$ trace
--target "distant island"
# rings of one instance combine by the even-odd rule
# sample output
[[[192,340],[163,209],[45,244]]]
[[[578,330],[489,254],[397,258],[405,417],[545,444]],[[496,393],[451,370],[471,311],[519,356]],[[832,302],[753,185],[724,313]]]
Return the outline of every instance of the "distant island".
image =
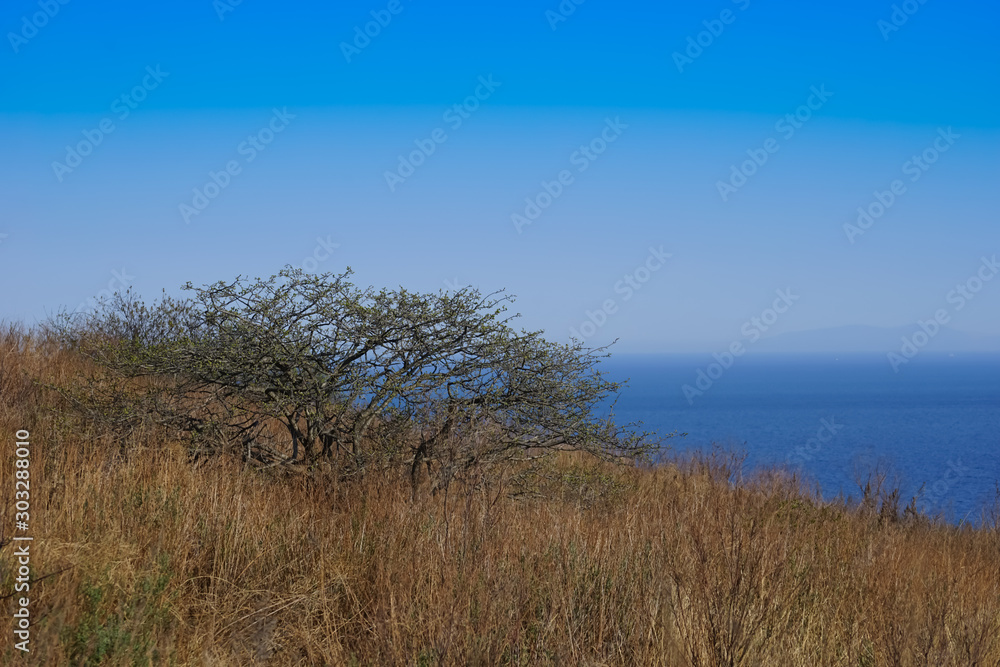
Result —
[[[748,345],[748,352],[790,353],[886,353],[899,349],[903,337],[910,338],[922,328],[917,324],[894,327],[882,327],[855,325],[784,333],[762,338],[752,345]],[[1000,352],[1000,335],[988,335],[972,334],[942,326],[929,340],[924,349],[931,352],[956,353]]]

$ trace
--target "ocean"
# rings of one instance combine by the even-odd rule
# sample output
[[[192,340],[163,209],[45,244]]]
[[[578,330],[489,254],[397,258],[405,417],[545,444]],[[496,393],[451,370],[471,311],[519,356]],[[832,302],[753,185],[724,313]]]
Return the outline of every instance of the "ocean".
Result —
[[[884,354],[753,355],[717,360],[711,355],[613,355],[599,364],[609,380],[630,379],[614,410],[618,422],[643,421],[643,428],[665,434],[676,432],[688,434],[665,441],[676,452],[711,448],[713,444],[747,453],[746,471],[778,464],[798,470],[819,487],[824,498],[859,495],[855,471],[870,471],[877,463],[890,468],[902,491],[902,506],[924,485],[918,507],[932,513],[942,512],[949,520],[978,522],[981,508],[994,500],[1000,476],[1000,354],[937,354],[923,352],[894,371]]]

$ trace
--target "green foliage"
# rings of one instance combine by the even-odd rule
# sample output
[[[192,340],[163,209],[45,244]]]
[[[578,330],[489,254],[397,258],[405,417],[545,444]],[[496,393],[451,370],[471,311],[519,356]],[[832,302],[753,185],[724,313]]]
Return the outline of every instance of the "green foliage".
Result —
[[[83,601],[83,613],[78,623],[65,628],[62,637],[74,665],[126,664],[141,665],[164,664],[166,658],[153,648],[155,644],[155,634],[166,630],[171,621],[169,584],[172,578],[167,555],[162,554],[158,561],[159,569],[138,581],[127,600],[118,599],[122,591],[110,582],[106,574],[101,583],[86,581],[81,585],[79,593]]]

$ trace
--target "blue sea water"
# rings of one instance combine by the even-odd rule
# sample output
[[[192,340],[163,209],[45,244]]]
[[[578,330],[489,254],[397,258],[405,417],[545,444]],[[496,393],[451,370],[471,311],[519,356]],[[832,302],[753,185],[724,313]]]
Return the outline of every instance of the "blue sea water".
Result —
[[[778,464],[797,469],[819,486],[825,499],[842,494],[859,497],[856,470],[869,471],[878,463],[890,466],[904,495],[904,504],[924,485],[918,507],[933,513],[943,512],[951,521],[978,521],[982,507],[993,502],[1000,477],[1000,355],[952,355],[923,353],[894,372],[884,354],[818,355],[748,355],[737,358],[725,369],[710,355],[614,355],[599,365],[609,380],[630,379],[619,399],[614,413],[619,422],[643,421],[645,429],[688,434],[666,441],[675,451],[710,448],[714,444],[747,452],[747,469]]]

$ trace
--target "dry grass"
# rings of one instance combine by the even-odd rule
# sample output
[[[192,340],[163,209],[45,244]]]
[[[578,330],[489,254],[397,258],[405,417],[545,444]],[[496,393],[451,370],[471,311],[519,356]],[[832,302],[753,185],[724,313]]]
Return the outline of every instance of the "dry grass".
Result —
[[[328,474],[262,473],[225,458],[191,463],[182,444],[155,433],[134,433],[122,443],[57,410],[57,401],[30,378],[66,379],[82,366],[80,360],[11,332],[0,335],[0,428],[7,454],[0,456],[4,538],[12,527],[13,433],[22,428],[31,431],[33,577],[57,573],[32,585],[32,655],[17,656],[10,629],[0,632],[0,661],[9,664],[405,665],[548,664],[743,665],[1000,665],[1000,533],[994,523],[975,530],[858,506],[818,504],[790,477],[775,474],[732,485],[725,459],[696,459],[651,470],[606,467],[569,457],[553,462],[543,485],[545,497],[511,499],[505,470],[474,490],[459,486],[412,501],[407,476],[387,471],[345,483]],[[0,550],[1,596],[12,592],[15,565],[9,541]],[[8,597],[3,614],[12,625],[13,605]]]

